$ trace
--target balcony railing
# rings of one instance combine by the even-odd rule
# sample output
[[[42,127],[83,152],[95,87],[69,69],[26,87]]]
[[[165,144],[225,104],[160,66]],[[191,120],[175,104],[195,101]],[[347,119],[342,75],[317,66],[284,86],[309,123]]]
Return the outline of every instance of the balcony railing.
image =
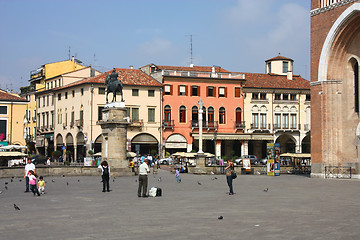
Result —
[[[77,119],[79,120],[75,120],[75,126],[79,128],[82,128],[83,126],[83,119]]]
[[[251,129],[254,129],[252,130],[257,129],[266,130],[270,130],[270,128],[271,124],[251,124]]]
[[[44,77],[44,72],[43,68],[35,70],[34,70],[30,72],[30,80],[34,80]]]
[[[207,131],[214,130],[216,131],[218,128],[218,121],[203,121],[202,123],[203,129],[206,129]],[[191,123],[192,132],[195,129],[199,129],[199,125],[198,120],[192,120]]]
[[[281,124],[283,125],[279,124],[273,124],[273,127],[274,131],[279,130],[284,130],[282,131],[290,130],[294,131],[295,130],[301,130],[301,124]]]
[[[241,129],[245,129],[245,121],[236,121],[235,124],[235,129],[237,130]]]
[[[143,120],[144,119],[132,119],[130,126],[133,127],[142,127],[144,125]]]
[[[167,121],[163,121],[163,128],[164,130],[169,129],[173,130],[174,128],[174,120],[171,120]]]

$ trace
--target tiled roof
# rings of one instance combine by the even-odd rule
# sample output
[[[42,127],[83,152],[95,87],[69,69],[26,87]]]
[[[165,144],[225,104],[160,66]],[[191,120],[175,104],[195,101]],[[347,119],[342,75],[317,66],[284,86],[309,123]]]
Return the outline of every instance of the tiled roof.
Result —
[[[9,93],[5,91],[0,89],[0,101],[13,101],[22,102],[26,102],[28,101],[24,98],[19,97],[18,95],[13,93]]]
[[[266,62],[276,60],[284,60],[293,61],[291,62],[295,61],[293,59],[278,55],[278,56],[271,58],[265,61]]]
[[[193,67],[173,66],[168,66],[151,64],[149,66],[154,65],[160,70],[165,70],[182,71],[186,71],[205,72],[212,72],[212,68],[214,67],[204,66],[196,66],[194,65]],[[230,71],[224,69],[219,66],[215,66],[215,72],[222,72],[226,73]]]
[[[118,73],[118,79],[121,80],[122,84],[125,85],[133,85],[154,86],[162,86],[162,84],[158,82],[153,78],[140,70],[136,69],[130,69],[116,68],[116,72]],[[110,70],[110,71],[104,73],[96,76],[80,80],[66,85],[59,88],[53,89],[54,90],[60,90],[62,89],[80,85],[85,84],[104,84],[105,86],[105,81],[107,74],[109,74],[114,70]]]
[[[282,89],[306,89],[310,90],[310,81],[307,80],[303,78],[299,75],[293,75],[293,80],[288,80],[286,75],[267,74],[253,73],[245,73],[245,77],[246,81],[245,80],[244,87],[247,88],[259,88]]]

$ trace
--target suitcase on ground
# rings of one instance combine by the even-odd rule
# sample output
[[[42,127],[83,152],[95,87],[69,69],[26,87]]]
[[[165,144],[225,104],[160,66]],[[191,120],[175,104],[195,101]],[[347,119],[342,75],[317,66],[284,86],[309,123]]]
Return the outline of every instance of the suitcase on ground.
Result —
[[[158,196],[156,197],[162,196],[162,189],[161,188],[157,188],[156,196]]]

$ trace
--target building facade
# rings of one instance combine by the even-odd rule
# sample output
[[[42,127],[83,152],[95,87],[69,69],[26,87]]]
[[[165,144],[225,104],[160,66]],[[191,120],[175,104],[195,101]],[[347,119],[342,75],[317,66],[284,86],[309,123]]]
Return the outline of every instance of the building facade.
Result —
[[[24,120],[27,121],[27,119],[25,115],[27,107],[28,101],[16,94],[7,92],[0,89],[0,146],[15,145],[19,145],[24,146],[25,142],[24,135],[26,135],[26,132],[24,132]]]
[[[360,103],[359,74],[360,52],[360,2],[356,0],[334,0],[330,1],[320,0],[312,0],[311,5],[311,80],[312,112],[312,130],[311,134],[312,142],[312,177],[327,177],[327,169],[338,167],[343,169],[350,168],[354,177],[359,177],[360,129],[359,119]]]

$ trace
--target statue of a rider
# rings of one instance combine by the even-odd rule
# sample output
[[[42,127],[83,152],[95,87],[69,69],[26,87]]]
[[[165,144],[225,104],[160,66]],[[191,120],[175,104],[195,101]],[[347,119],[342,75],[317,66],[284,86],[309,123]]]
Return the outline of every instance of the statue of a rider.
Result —
[[[119,92],[121,96],[121,100],[123,103],[123,94],[122,90],[123,86],[121,81],[119,80],[118,79],[118,72],[117,74],[115,67],[109,76],[109,73],[106,77],[105,84],[107,85],[106,96],[106,103],[108,103],[108,96],[109,92],[112,92],[113,94],[113,98],[112,102],[115,102],[116,100],[116,93]]]

